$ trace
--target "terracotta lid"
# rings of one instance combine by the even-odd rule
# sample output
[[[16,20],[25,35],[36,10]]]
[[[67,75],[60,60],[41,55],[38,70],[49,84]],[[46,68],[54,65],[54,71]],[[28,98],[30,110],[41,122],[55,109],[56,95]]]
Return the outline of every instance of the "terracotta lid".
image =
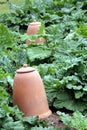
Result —
[[[35,71],[35,69],[31,67],[28,67],[27,64],[24,64],[23,67],[22,66],[19,70],[18,68],[16,72],[19,73],[26,73]]]
[[[37,22],[35,19],[32,23],[29,24],[33,26],[34,25],[41,25],[41,22]]]

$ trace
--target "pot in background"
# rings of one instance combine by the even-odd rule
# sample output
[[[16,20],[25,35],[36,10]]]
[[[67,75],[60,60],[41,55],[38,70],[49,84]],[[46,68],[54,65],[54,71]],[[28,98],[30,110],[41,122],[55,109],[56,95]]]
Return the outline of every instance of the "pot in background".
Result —
[[[37,33],[40,28],[41,24],[41,22],[37,22],[35,19],[33,22],[28,25],[27,34],[32,35],[38,34]],[[43,38],[36,38],[35,42],[36,44],[39,43],[44,43],[45,41],[45,39]],[[31,44],[32,42],[29,40],[26,41],[27,44]],[[45,30],[43,33],[44,35]]]
[[[38,71],[31,67],[29,67],[25,64],[24,63],[23,67],[17,70],[14,78],[13,93],[13,104],[18,106],[21,111],[23,112],[25,117],[30,116],[39,116],[39,119],[43,119],[46,118],[52,114],[51,110],[49,108],[47,99],[43,83],[41,78],[38,72]]]

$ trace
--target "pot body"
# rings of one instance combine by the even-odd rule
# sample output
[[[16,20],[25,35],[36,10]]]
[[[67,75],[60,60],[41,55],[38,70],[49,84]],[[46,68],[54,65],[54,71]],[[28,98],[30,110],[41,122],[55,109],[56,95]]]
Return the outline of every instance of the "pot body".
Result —
[[[27,34],[32,35],[38,34],[37,33],[41,25],[41,22],[37,22],[35,21],[33,22],[28,25]],[[36,38],[35,43],[44,43],[45,41],[45,39],[43,38]],[[29,44],[32,42],[29,40],[27,40],[26,43]],[[44,30],[43,34],[45,32]]]
[[[16,73],[16,74],[14,78],[13,95],[13,104],[18,106],[21,111],[23,112],[25,117],[30,116],[39,116],[39,120],[40,119],[46,118],[52,114],[49,108],[47,99],[43,83],[41,78],[39,74],[35,69],[34,71],[22,73]]]

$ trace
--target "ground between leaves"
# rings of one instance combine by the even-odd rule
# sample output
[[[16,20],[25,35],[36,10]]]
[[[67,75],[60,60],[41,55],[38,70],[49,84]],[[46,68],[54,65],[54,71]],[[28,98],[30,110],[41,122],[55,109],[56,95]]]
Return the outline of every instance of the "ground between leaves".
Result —
[[[47,126],[54,126],[55,128],[59,128],[59,130],[63,130],[63,128],[66,128],[65,124],[63,123],[58,115],[59,114],[53,113],[52,115],[45,119],[47,123]],[[74,130],[76,129],[71,128],[70,130]]]

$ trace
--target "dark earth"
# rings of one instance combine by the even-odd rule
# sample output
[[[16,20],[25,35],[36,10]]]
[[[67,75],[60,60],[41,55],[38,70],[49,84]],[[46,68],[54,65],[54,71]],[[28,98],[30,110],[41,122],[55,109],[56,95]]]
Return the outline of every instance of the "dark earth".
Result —
[[[52,113],[52,115],[45,119],[46,123],[47,123],[47,126],[54,126],[55,128],[58,128],[59,130],[63,130],[64,128],[66,128],[65,124],[63,124],[63,123],[58,115],[58,114],[55,113]],[[76,129],[70,128],[69,130],[75,130]],[[70,113],[71,116],[71,113]],[[68,129],[67,130],[68,130]]]
[[[65,126],[61,120],[60,120],[59,116],[55,113],[54,113],[46,119],[47,125],[49,126],[53,126],[57,128],[60,128],[60,129],[61,130],[61,128],[64,128],[65,128]]]

